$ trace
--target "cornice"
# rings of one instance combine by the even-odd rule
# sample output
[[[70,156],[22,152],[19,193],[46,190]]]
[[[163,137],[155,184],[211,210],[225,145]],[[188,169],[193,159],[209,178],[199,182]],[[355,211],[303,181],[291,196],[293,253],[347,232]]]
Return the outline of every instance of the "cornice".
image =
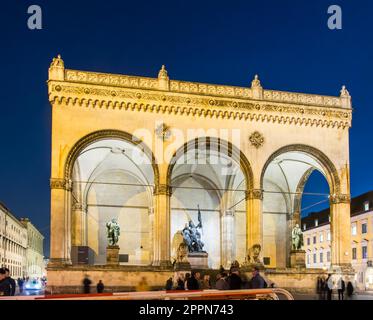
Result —
[[[352,110],[334,107],[313,106],[290,103],[269,102],[264,100],[241,99],[180,93],[168,91],[116,87],[64,81],[49,81],[49,99],[52,105],[68,105],[102,109],[122,109],[127,110],[193,116],[239,120],[244,120],[313,126],[347,128],[351,127]]]

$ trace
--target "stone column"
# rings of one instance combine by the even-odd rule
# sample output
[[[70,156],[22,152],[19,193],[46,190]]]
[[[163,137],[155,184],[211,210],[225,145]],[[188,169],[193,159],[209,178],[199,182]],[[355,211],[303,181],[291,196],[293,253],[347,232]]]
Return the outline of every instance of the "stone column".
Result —
[[[351,242],[351,233],[350,210],[350,195],[344,194],[335,194],[330,196],[331,220],[331,260],[332,266],[338,266],[343,269],[350,270],[351,268],[352,253]]]
[[[262,190],[258,189],[254,189],[246,191],[246,226],[247,224],[246,233],[246,246],[248,251],[253,245],[258,244],[263,248],[262,243],[262,208],[263,194]]]
[[[154,194],[154,205],[155,203],[154,211],[154,239],[153,237],[154,245],[154,252],[153,265],[156,266],[168,267],[171,266],[170,255],[170,206],[171,188],[166,184],[160,184],[155,187]]]
[[[225,267],[230,267],[231,263],[235,260],[235,223],[234,214],[233,210],[224,210],[221,218],[222,234],[222,265]]]
[[[57,179],[53,178],[50,180],[51,196],[51,230],[50,235],[51,237],[50,242],[51,247],[50,250],[50,265],[58,265],[71,264],[70,252],[71,250],[71,222],[68,209],[70,204],[71,182],[64,179]]]
[[[149,227],[149,239],[150,263],[153,264],[154,260],[154,209],[153,207],[149,207],[148,209]]]
[[[87,243],[87,229],[86,231],[87,223],[87,208],[86,204],[82,203],[75,203],[72,207],[72,246],[85,246]]]

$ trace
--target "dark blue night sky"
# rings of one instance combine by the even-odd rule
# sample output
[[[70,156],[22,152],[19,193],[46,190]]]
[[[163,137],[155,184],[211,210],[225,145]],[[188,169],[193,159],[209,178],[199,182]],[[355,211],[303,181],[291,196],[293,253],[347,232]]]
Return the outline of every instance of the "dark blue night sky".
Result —
[[[373,107],[371,103],[373,64],[373,42],[371,38],[373,31],[373,4],[369,1],[301,1],[297,0],[193,1],[38,1],[18,1],[8,0],[1,3],[0,31],[1,35],[0,118],[0,199],[18,216],[29,216],[35,224],[46,236],[46,255],[49,250],[49,200],[51,112],[47,97],[47,73],[52,57],[61,52],[66,68],[149,76],[154,77],[162,64],[166,64],[170,77],[175,79],[245,86],[249,86],[255,73],[259,74],[264,88],[331,95],[338,95],[342,85],[346,85],[353,98],[354,112],[351,132],[351,189],[353,197],[372,189],[373,173],[372,167],[373,151],[371,140],[373,129],[372,123]],[[39,4],[43,11],[43,30],[33,32],[27,28],[27,7],[33,4]],[[343,12],[343,30],[332,31],[327,28],[327,7],[333,4],[341,5]],[[326,182],[316,174],[307,185],[306,191],[328,193]],[[304,200],[304,206],[323,200],[318,197]]]

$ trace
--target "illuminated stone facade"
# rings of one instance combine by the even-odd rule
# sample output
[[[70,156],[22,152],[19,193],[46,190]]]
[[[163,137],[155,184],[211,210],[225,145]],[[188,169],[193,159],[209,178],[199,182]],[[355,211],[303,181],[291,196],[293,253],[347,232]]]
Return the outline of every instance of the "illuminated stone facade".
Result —
[[[261,259],[266,258],[268,268],[284,268],[289,266],[290,230],[296,223],[300,223],[300,203],[304,185],[313,170],[319,170],[325,177],[330,187],[332,211],[332,263],[348,268],[351,263],[350,219],[349,150],[349,131],[352,116],[351,97],[344,86],[338,97],[265,90],[256,75],[249,87],[238,87],[171,80],[164,65],[155,78],[98,73],[66,69],[60,56],[53,59],[49,70],[48,91],[52,112],[51,221],[51,248],[50,271],[72,264],[71,253],[74,247],[87,246],[94,252],[94,265],[104,264],[107,241],[104,226],[109,218],[117,218],[121,226],[120,253],[128,257],[127,265],[169,268],[174,254],[173,237],[190,219],[197,221],[197,205],[201,208],[203,224],[202,240],[209,255],[209,268],[228,266],[234,260],[245,262],[247,250],[256,244],[262,245]]]

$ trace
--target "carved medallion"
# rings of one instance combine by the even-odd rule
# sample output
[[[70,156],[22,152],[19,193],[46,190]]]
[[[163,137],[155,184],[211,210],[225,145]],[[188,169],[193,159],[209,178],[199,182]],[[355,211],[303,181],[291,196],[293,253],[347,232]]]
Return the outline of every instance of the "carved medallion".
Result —
[[[251,145],[252,145],[256,148],[261,148],[259,147],[263,146],[265,140],[264,139],[263,135],[257,131],[256,131],[252,133],[249,138]]]
[[[158,138],[163,139],[161,140],[166,141],[170,139],[171,135],[171,131],[169,126],[163,123],[162,123],[156,127],[155,132]]]

